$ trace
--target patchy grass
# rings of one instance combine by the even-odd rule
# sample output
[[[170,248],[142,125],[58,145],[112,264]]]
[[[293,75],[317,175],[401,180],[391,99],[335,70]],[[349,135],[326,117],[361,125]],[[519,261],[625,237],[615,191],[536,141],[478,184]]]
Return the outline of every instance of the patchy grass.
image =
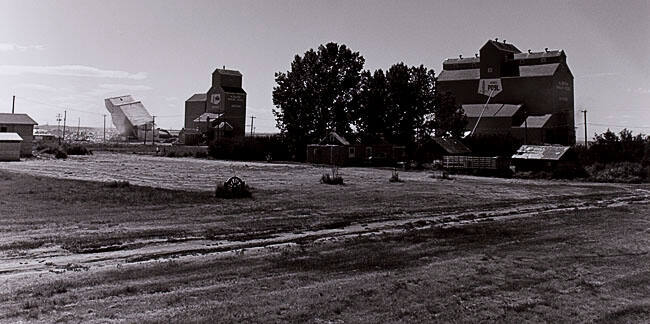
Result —
[[[388,185],[385,170],[344,168],[347,186],[319,186],[312,177],[318,168],[239,165],[237,172],[256,182],[255,200],[215,200],[212,173],[186,174],[184,170],[219,162],[188,159],[183,170],[174,167],[177,160],[160,158],[152,170],[174,170],[174,174],[147,176],[164,182],[174,177],[207,184],[202,192],[141,187],[142,179],[128,177],[130,185],[109,187],[104,183],[38,177],[0,171],[0,223],[3,233],[0,243],[0,263],[14,262],[16,250],[32,257],[29,264],[48,264],[51,254],[70,254],[77,259],[51,265],[57,272],[0,274],[0,279],[7,278],[0,294],[0,322],[38,321],[47,322],[343,322],[631,322],[647,320],[650,273],[648,209],[642,202],[622,207],[539,215],[522,219],[486,222],[458,227],[427,227],[427,222],[401,227],[397,231],[329,240],[296,239],[293,245],[219,254],[189,255],[179,258],[142,258],[146,263],[119,262],[103,266],[84,261],[84,255],[110,259],[112,254],[145,246],[159,247],[162,242],[183,244],[194,237],[218,248],[221,240],[244,241],[315,230],[335,230],[371,222],[409,219],[415,215],[442,215],[466,211],[483,217],[491,210],[504,208],[516,215],[518,208],[546,203],[565,206],[625,195],[648,186],[592,184],[456,177],[451,181],[432,180],[426,172],[400,172],[404,184]],[[73,157],[52,167],[81,164]],[[138,166],[127,165],[120,167],[127,172]],[[98,154],[87,158],[93,160],[105,158]],[[112,162],[97,165],[111,169]]]
[[[647,254],[649,240],[645,232],[633,230],[648,220],[645,205],[628,208],[604,209],[578,214],[566,213],[449,228],[433,228],[355,238],[328,244],[307,243],[262,254],[239,253],[220,258],[207,257],[184,261],[164,261],[103,270],[74,272],[31,284],[11,292],[0,293],[0,303],[5,306],[4,319],[28,319],[34,316],[46,321],[55,321],[65,309],[74,321],[100,321],[112,319],[141,322],[177,321],[300,322],[317,321],[370,322],[453,322],[457,321],[520,322],[644,322],[648,317],[648,288],[650,259]]]

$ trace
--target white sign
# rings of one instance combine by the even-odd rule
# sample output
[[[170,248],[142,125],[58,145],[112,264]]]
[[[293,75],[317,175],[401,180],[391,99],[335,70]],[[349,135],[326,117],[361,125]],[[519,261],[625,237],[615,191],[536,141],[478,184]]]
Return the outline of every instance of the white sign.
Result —
[[[478,93],[488,96],[493,97],[495,96],[503,90],[502,86],[501,79],[480,79]]]
[[[221,99],[221,98],[220,94],[212,94],[211,97],[211,103],[218,105],[220,103]]]

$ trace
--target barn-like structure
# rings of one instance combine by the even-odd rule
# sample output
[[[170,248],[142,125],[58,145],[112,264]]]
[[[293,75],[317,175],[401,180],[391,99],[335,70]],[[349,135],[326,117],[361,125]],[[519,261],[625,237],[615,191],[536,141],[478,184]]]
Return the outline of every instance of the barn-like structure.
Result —
[[[565,51],[545,49],[541,52],[522,52],[515,46],[504,41],[488,40],[480,50],[480,54],[474,57],[446,59],[443,63],[443,69],[437,80],[437,88],[440,93],[452,93],[456,99],[456,103],[462,106],[468,118],[467,130],[472,131],[476,125],[475,134],[488,135],[500,135],[509,134],[528,144],[539,144],[546,143],[570,145],[575,143],[574,102],[573,76],[567,64]],[[479,93],[480,80],[499,80],[502,86],[502,91],[493,96],[485,108],[488,96]]]
[[[20,147],[20,156],[31,156],[32,154],[33,133],[35,125],[38,125],[29,115],[20,113],[0,113],[0,133],[17,133],[22,140]]]

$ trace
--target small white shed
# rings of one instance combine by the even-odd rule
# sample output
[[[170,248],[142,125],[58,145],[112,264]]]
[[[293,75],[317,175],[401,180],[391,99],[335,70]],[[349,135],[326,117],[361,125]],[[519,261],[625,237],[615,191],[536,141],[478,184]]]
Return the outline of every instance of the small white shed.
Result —
[[[0,132],[0,161],[20,161],[21,143],[23,142],[23,138],[19,134],[11,132]]]

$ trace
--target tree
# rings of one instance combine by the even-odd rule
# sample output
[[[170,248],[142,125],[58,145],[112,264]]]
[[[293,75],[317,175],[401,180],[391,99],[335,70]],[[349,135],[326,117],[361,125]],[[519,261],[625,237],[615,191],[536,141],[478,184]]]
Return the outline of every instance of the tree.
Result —
[[[428,128],[433,130],[436,137],[448,137],[458,138],[462,137],[467,123],[467,119],[461,106],[456,104],[455,98],[452,94],[447,92],[448,93],[436,93],[434,106],[432,117],[429,121]]]
[[[385,136],[386,125],[387,95],[387,83],[385,74],[380,68],[373,73],[367,70],[362,72],[359,96],[359,104],[353,116],[356,129],[360,138],[366,143],[376,141],[378,137]]]
[[[392,66],[386,73],[386,83],[387,91],[386,96],[385,135],[392,143],[406,145],[413,148],[417,138],[422,136],[426,130],[425,116],[433,112],[434,102],[434,87],[435,77],[434,72],[421,65],[417,67],[408,67],[403,63],[399,63]]]
[[[272,109],[276,119],[277,127],[291,140],[297,155],[302,156],[306,144],[316,141],[334,129],[343,136],[348,136],[352,134],[352,116],[357,109],[361,73],[365,60],[358,52],[353,52],[344,45],[339,45],[334,42],[319,46],[317,52],[312,49],[304,53],[303,57],[296,55],[289,71],[275,73],[275,80],[277,84],[273,90],[273,102],[277,109]]]

